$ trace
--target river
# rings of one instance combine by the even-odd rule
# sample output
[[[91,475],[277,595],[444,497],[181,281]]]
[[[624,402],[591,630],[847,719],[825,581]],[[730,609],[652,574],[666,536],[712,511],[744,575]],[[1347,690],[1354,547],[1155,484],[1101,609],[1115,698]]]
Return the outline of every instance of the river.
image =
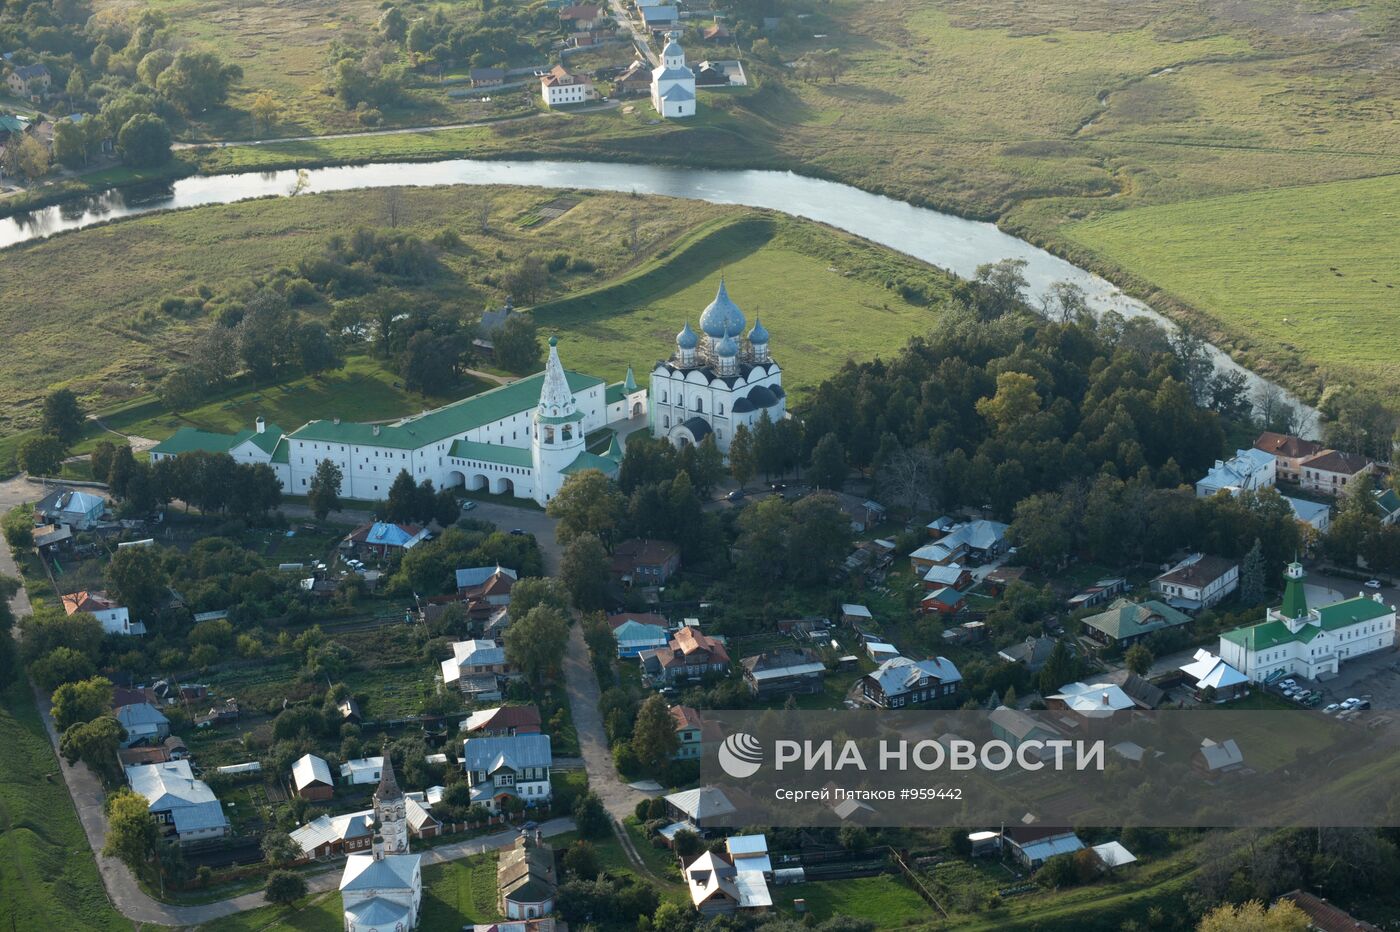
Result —
[[[170,184],[119,189],[0,220],[0,249],[65,231],[141,214],[271,196],[302,196],[333,191],[397,186],[492,185],[590,189],[665,196],[769,209],[827,224],[970,279],[980,264],[1011,258],[1026,260],[1025,276],[1035,296],[1058,280],[1080,285],[1096,314],[1111,310],[1128,317],[1147,316],[1172,329],[1172,323],[1142,302],[1127,295],[1101,277],[998,229],[994,224],[969,220],[837,183],[786,172],[750,170],[716,170],[594,162],[550,161],[503,161],[460,159],[425,163],[375,163],[353,166],[188,177]],[[1245,372],[1253,392],[1266,380],[1235,363],[1226,353],[1210,346],[1216,367]],[[1314,434],[1319,421],[1316,411],[1284,392]]]

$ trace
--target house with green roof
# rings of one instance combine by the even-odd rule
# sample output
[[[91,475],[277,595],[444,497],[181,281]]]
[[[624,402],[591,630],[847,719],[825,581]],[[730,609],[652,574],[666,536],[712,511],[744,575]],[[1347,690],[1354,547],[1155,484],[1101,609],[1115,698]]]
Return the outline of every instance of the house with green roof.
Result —
[[[1125,648],[1157,632],[1179,627],[1188,624],[1191,620],[1188,615],[1160,601],[1150,600],[1139,603],[1120,598],[1114,602],[1103,612],[1084,618],[1085,634],[1097,641],[1111,647]]]
[[[1380,592],[1369,598],[1363,595],[1317,607],[1309,607],[1304,586],[1306,575],[1301,565],[1294,562],[1285,571],[1285,591],[1280,607],[1269,609],[1263,622],[1222,633],[1219,644],[1220,658],[1256,682],[1269,682],[1285,676],[1300,676],[1310,679],[1337,673],[1344,661],[1395,646],[1396,607],[1385,605]]]
[[[314,420],[288,433],[258,417],[252,429],[229,435],[184,427],[150,451],[153,462],[193,451],[227,453],[240,463],[265,463],[274,470],[287,493],[305,495],[319,464],[328,459],[341,470],[341,497],[369,501],[383,500],[398,473],[406,470],[416,483],[430,480],[439,488],[462,487],[548,503],[568,476],[591,468],[615,476],[623,452],[616,440],[603,455],[587,451],[585,440],[590,433],[611,425],[626,426],[645,411],[646,391],[637,387],[630,368],[623,382],[610,386],[600,379],[562,368],[555,338],[551,338],[545,371],[392,423],[358,423],[335,418]]]

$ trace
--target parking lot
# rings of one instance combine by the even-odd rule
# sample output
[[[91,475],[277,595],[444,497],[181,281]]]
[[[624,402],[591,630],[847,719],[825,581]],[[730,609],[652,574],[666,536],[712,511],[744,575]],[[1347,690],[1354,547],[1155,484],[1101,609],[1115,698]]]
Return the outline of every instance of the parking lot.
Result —
[[[1400,709],[1400,653],[1394,650],[1384,650],[1372,655],[1360,657],[1343,663],[1337,676],[1319,684],[1303,684],[1323,690],[1325,698],[1324,705],[1341,701],[1347,698],[1370,695],[1373,709]]]

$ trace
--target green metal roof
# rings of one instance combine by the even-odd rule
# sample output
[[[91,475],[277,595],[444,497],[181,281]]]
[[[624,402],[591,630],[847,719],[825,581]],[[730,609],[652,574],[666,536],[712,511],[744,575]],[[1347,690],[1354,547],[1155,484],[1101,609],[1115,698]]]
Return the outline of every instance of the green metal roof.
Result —
[[[235,445],[238,436],[205,431],[189,427],[182,427],[170,437],[150,449],[151,453],[175,455],[183,453],[199,451],[210,452],[227,452]]]
[[[1109,610],[1084,618],[1084,624],[1094,628],[1115,639],[1137,636],[1190,622],[1189,616],[1157,600],[1149,600],[1142,603],[1134,603],[1125,599],[1119,599],[1110,605]]]
[[[290,434],[293,439],[383,447],[406,450],[413,450],[532,409],[539,403],[544,373],[537,374],[380,428],[376,435],[373,425],[331,420],[312,421]],[[575,394],[602,383],[601,379],[566,370],[565,374],[569,388]]]
[[[1307,623],[1296,633],[1290,631],[1283,621],[1274,620],[1225,632],[1222,636],[1228,641],[1254,650],[1265,650],[1290,642],[1308,643],[1325,631],[1334,631],[1379,618],[1391,613],[1386,605],[1362,596],[1317,608],[1313,621]]]
[[[1292,575],[1286,576],[1285,590],[1279,612],[1286,618],[1298,619],[1306,615],[1308,609],[1304,587],[1304,581],[1306,577],[1298,563],[1290,564],[1289,571],[1297,573],[1296,577]]]
[[[246,441],[250,440],[265,453],[272,454],[277,446],[283,435],[281,428],[272,423],[266,423],[264,431],[260,433],[255,430],[246,430],[234,435],[234,440],[230,448],[235,447]]]
[[[628,392],[624,383],[614,383],[606,387],[606,403],[611,404],[624,400]]]
[[[597,470],[608,476],[614,475],[618,468],[618,463],[608,458],[590,452],[584,451],[568,466],[561,470],[562,474],[569,475],[592,469]]]
[[[275,464],[289,464],[289,446],[284,437],[279,437],[279,441],[274,450],[271,457],[271,462]]]
[[[453,442],[449,455],[454,458],[475,460],[504,465],[529,467],[533,466],[532,451],[527,448],[520,448],[463,440]]]
[[[1400,494],[1397,494],[1395,490],[1387,488],[1381,490],[1377,490],[1373,493],[1376,503],[1382,511],[1384,515],[1388,515],[1400,509]]]

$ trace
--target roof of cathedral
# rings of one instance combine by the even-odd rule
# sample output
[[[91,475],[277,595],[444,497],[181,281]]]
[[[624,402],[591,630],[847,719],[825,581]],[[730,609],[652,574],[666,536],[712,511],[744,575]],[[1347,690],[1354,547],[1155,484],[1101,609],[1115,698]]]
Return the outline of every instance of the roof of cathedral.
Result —
[[[680,84],[674,84],[659,95],[663,100],[674,101],[694,100],[694,93]],[[742,317],[740,317],[740,327],[742,330]]]
[[[763,326],[757,316],[756,316],[753,328],[749,332],[748,338],[751,343],[767,343],[769,339],[768,331]]]
[[[684,57],[684,51],[676,37],[672,34],[669,38],[667,43],[662,52],[663,58],[676,57]]]
[[[739,351],[739,345],[733,336],[725,336],[716,344],[716,352],[719,357],[734,357],[738,355]]]
[[[746,322],[742,311],[729,297],[724,279],[722,276],[715,299],[705,309],[700,318],[701,329],[711,338],[718,339],[728,336],[736,336],[742,333]]]

